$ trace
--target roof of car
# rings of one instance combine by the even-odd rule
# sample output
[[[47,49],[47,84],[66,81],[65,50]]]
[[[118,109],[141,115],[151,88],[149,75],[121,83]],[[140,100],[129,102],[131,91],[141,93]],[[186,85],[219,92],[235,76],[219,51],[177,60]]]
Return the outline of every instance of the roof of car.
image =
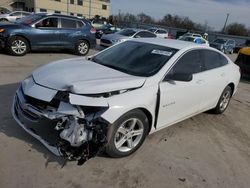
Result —
[[[35,13],[37,14],[47,16],[55,16],[67,18],[79,19],[82,20],[79,18],[74,16],[59,14],[54,13],[50,13],[38,12],[40,13]]]
[[[164,46],[176,49],[180,49],[179,50],[187,47],[198,46],[199,46],[199,44],[193,43],[188,42],[179,40],[170,39],[154,38],[142,38],[138,39],[132,39],[139,42],[150,43],[152,44]]]

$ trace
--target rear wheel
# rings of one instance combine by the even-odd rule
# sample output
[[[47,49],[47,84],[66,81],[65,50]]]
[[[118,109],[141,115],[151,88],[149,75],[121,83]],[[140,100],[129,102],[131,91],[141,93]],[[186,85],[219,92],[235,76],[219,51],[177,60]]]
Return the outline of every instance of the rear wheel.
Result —
[[[148,132],[149,127],[149,123],[146,115],[140,110],[134,110],[127,113],[120,118],[113,124],[109,130],[108,135],[108,142],[106,146],[106,153],[112,157],[124,157],[129,155],[135,152],[142,144],[143,143]]]
[[[212,110],[215,114],[222,114],[227,108],[230,102],[232,96],[232,92],[233,92],[230,86],[227,86],[222,93],[220,98],[218,102],[216,107]]]
[[[11,37],[8,41],[7,47],[9,52],[13,55],[18,56],[24,56],[29,50],[29,44],[27,40],[22,37],[16,36],[18,37]]]
[[[75,49],[77,54],[80,55],[84,56],[88,54],[90,47],[89,43],[85,40],[80,40],[76,45]]]

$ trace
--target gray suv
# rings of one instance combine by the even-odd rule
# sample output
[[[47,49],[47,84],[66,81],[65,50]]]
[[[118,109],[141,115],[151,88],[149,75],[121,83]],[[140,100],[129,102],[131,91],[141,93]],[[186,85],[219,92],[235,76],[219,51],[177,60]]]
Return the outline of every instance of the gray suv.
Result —
[[[0,22],[14,22],[19,19],[27,16],[33,14],[28,12],[22,11],[15,11],[13,12],[4,14],[0,14]]]
[[[223,52],[224,53],[228,53],[232,54],[234,51],[235,45],[236,47],[236,42],[234,40],[228,39],[216,38],[218,39],[215,39],[212,43],[211,41],[210,46],[219,50]]]

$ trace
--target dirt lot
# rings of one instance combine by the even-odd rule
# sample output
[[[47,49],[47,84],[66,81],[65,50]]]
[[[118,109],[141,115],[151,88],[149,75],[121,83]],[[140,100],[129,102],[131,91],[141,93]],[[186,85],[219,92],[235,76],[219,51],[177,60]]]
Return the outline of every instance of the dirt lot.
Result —
[[[65,160],[54,156],[37,141],[23,131],[11,117],[10,110],[12,99],[19,82],[31,73],[32,69],[54,60],[74,57],[73,55],[61,53],[33,53],[23,57],[13,57],[0,54],[0,170],[0,188],[49,188],[56,187],[87,188],[98,187],[105,188],[109,187],[136,188],[141,187],[156,188],[170,187],[168,188],[192,187],[203,188],[201,187],[222,188],[249,188],[250,182],[250,84],[247,82],[241,82],[239,86],[238,91],[224,115],[215,116],[207,113],[204,113],[149,136],[140,150],[130,157],[119,159],[111,159],[104,155],[99,156],[89,161],[84,166],[77,166],[75,162],[67,162],[64,167]]]

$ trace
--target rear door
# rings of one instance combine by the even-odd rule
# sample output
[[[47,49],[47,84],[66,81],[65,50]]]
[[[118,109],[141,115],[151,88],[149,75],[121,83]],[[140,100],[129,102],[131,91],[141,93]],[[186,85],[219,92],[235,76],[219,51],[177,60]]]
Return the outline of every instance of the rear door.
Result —
[[[201,91],[202,97],[201,110],[206,110],[206,109],[214,107],[217,103],[222,92],[225,88],[227,84],[227,78],[230,77],[230,71],[227,71],[227,67],[228,61],[224,56],[217,52],[212,50],[201,50],[201,57],[204,64],[205,69],[201,77],[201,83],[202,81],[204,86]]]
[[[44,19],[43,19],[34,25],[34,29],[32,30],[31,39],[33,46],[38,47],[57,47],[61,45],[61,43],[59,33],[59,21],[57,17],[48,17]]]
[[[69,47],[73,47],[76,44],[77,40],[81,38],[81,39],[86,37],[86,35],[84,35],[82,31],[84,24],[83,22],[74,19],[68,18],[60,18],[61,22],[59,36],[60,34],[61,45]]]

